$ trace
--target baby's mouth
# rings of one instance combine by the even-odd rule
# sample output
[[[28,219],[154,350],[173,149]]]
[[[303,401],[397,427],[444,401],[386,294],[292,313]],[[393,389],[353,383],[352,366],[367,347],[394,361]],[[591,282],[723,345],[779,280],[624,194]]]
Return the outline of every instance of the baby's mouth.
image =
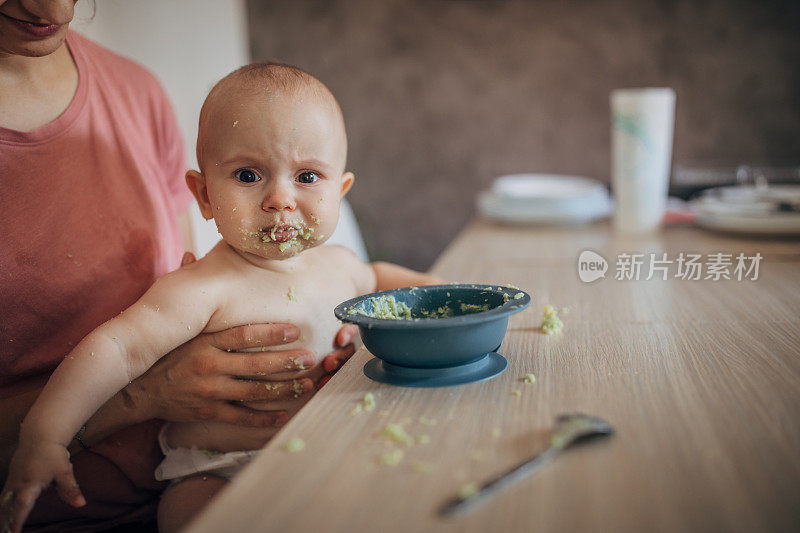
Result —
[[[263,230],[269,240],[279,243],[285,243],[296,239],[298,235],[298,229],[290,225],[282,224],[266,228]]]

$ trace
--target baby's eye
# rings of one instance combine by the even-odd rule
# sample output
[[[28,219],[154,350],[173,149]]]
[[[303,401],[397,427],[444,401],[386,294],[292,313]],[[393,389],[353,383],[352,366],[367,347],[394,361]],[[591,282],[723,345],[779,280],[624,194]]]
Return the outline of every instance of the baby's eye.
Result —
[[[253,183],[259,181],[260,177],[253,171],[249,169],[239,169],[234,172],[234,177],[241,182],[246,183]]]
[[[305,171],[297,176],[297,181],[301,183],[308,184],[313,183],[319,180],[320,178],[315,172],[309,171]]]

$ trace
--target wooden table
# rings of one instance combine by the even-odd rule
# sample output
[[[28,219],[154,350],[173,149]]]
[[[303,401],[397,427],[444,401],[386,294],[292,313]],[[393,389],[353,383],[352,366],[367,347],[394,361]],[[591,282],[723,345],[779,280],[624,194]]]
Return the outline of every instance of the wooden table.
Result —
[[[361,371],[370,354],[362,349],[264,450],[195,523],[191,531],[368,532],[471,531],[667,531],[800,530],[800,240],[737,239],[690,228],[670,228],[651,238],[616,238],[606,224],[574,229],[502,227],[478,220],[465,229],[439,259],[432,271],[451,280],[516,285],[532,293],[534,305],[511,318],[502,351],[510,363],[504,374],[488,382],[441,389],[396,388],[371,382]],[[442,501],[469,482],[482,480],[529,456],[547,443],[555,415],[575,411],[589,412],[610,421],[618,432],[610,439],[570,450],[523,482],[468,515],[442,520],[433,512]],[[619,253],[665,253],[674,261],[682,251],[706,255],[719,252],[762,256],[757,280],[687,280],[674,277],[678,265],[671,265],[666,282],[658,276],[646,282],[646,267],[639,281],[614,280]],[[609,260],[607,277],[588,284],[578,280],[577,255],[588,248]],[[548,303],[567,309],[564,333],[551,337],[540,332],[543,305]],[[409,433],[430,443],[404,446],[380,437],[383,427],[401,422]],[[349,413],[368,391],[374,393],[377,405],[373,412]],[[382,456],[398,447],[405,456],[395,467],[382,464]],[[284,446],[291,437],[301,437],[307,445],[303,452],[289,453]],[[521,382],[526,373],[536,374],[535,384]]]

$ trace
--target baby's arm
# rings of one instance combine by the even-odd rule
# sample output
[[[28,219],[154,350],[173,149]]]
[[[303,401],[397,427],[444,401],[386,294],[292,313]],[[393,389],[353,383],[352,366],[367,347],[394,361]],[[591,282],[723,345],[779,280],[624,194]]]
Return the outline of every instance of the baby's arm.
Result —
[[[217,306],[202,288],[204,284],[193,275],[198,270],[186,268],[162,277],[133,305],[116,317],[101,325],[81,341],[56,369],[23,423],[20,440],[34,432],[39,439],[44,438],[67,445],[84,422],[111,397],[148,369],[165,354],[201,333]]]
[[[386,290],[403,287],[443,284],[448,281],[423,273],[419,272],[394,264],[383,262],[374,262],[371,265],[375,274],[376,282],[376,291]]]
[[[42,489],[55,479],[63,496],[74,505],[82,505],[83,499],[73,478],[66,448],[83,423],[112,396],[149,368],[162,356],[201,332],[218,306],[207,292],[202,279],[198,279],[198,269],[188,267],[162,277],[133,305],[118,316],[101,325],[79,343],[57,368],[23,422],[18,447],[5,488],[14,492],[14,527],[20,526]]]
[[[385,262],[365,263],[352,251],[342,246],[334,246],[325,247],[333,253],[332,260],[341,262],[342,267],[348,270],[359,294],[364,294],[372,292],[404,287],[440,284],[449,283],[442,279],[397,265]]]

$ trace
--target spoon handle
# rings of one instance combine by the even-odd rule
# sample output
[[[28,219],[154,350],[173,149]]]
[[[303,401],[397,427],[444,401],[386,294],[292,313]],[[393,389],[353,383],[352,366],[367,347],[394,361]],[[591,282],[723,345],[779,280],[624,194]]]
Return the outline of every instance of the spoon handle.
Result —
[[[543,464],[557,456],[562,451],[563,446],[553,444],[542,452],[514,466],[505,472],[483,483],[475,493],[466,497],[454,496],[443,504],[438,511],[439,516],[444,517],[453,515],[470,509],[484,502],[494,495],[522,480],[539,468]]]

